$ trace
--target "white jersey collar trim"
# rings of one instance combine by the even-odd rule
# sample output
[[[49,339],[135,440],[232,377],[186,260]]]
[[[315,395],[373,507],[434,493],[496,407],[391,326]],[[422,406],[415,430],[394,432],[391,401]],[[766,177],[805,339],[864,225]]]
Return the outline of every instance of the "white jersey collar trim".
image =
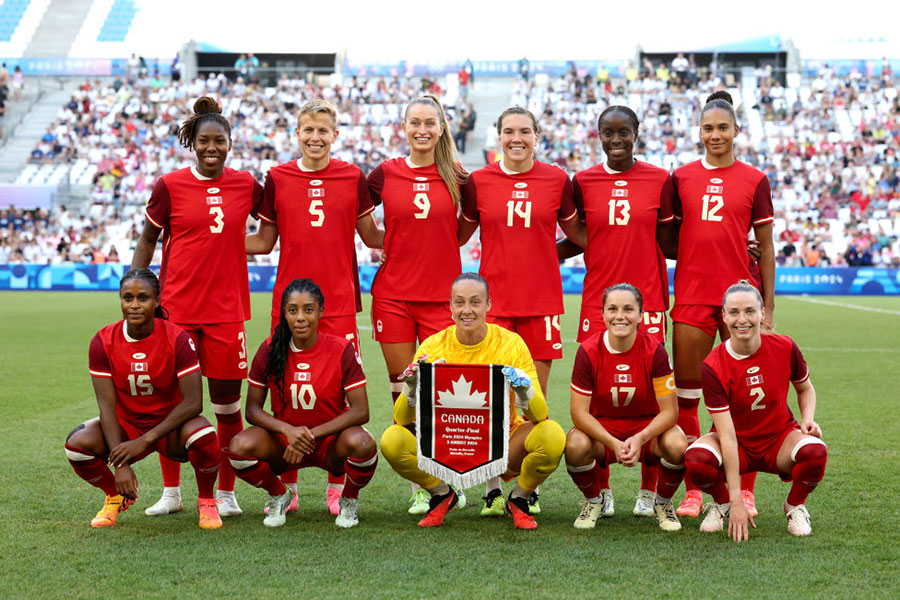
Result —
[[[731,338],[725,342],[726,350],[730,356],[737,360],[744,360],[748,358],[753,355],[744,355],[740,354],[733,350],[731,343]]]
[[[610,354],[622,354],[623,352],[613,349],[609,343],[608,339],[609,333],[608,329],[603,332],[603,342],[605,347]]]
[[[207,177],[200,174],[195,165],[193,165],[189,168],[192,174],[197,180],[204,181],[208,181],[214,179],[214,178]]]

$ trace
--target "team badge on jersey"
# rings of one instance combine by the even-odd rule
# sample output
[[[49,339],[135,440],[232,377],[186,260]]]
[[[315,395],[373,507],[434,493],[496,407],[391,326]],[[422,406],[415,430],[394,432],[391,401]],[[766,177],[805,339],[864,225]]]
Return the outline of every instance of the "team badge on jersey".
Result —
[[[422,182],[413,183],[413,192],[426,192],[430,190],[430,183],[426,182],[422,183]]]
[[[525,199],[529,197],[529,190],[513,190],[510,196],[514,199]]]
[[[762,374],[756,374],[758,375],[753,375],[746,378],[746,384],[749,388],[749,386],[758,386],[764,384],[764,378]]]
[[[311,373],[307,371],[305,372],[295,372],[293,377],[294,381],[311,381]]]
[[[325,188],[308,188],[308,197],[320,198],[325,196]]]
[[[616,188],[611,190],[611,196],[614,198],[628,198],[628,189],[622,188]]]
[[[614,383],[621,384],[628,384],[632,383],[632,373],[614,373],[613,376]]]
[[[149,371],[149,362],[131,362],[131,372],[138,372],[145,373]]]
[[[223,198],[220,194],[215,196],[206,196],[206,204],[210,206],[219,205],[223,205]]]

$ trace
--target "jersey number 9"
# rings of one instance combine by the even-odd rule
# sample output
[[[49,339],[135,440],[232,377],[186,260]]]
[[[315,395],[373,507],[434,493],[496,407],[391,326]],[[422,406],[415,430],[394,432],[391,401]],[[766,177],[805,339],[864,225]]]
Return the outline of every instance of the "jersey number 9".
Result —
[[[418,192],[413,199],[413,203],[420,211],[413,215],[417,219],[426,219],[430,211],[431,204],[427,194],[423,192]]]

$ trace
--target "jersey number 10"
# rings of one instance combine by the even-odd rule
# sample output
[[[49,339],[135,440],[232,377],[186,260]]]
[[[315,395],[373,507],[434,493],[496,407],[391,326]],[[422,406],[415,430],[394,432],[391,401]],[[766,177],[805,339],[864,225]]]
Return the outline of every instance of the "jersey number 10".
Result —
[[[295,411],[300,407],[306,410],[313,410],[317,398],[312,384],[305,384],[299,385],[294,383],[290,385],[292,407]]]

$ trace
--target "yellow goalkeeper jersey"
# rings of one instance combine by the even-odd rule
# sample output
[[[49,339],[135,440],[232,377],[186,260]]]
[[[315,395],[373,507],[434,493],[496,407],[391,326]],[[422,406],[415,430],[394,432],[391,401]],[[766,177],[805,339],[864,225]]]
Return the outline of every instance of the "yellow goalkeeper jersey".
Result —
[[[532,358],[526,344],[519,335],[495,324],[487,324],[488,331],[484,340],[477,344],[471,346],[460,343],[456,335],[456,326],[452,325],[444,330],[425,339],[416,352],[415,361],[425,360],[430,363],[443,358],[449,363],[466,364],[498,364],[515,367],[526,372],[531,379],[535,393],[524,413],[527,418],[536,423],[545,420],[548,416],[548,407],[540,386]],[[406,425],[415,421],[415,407],[409,407],[407,398],[402,393],[395,402],[394,419],[400,425]],[[510,391],[510,429],[514,429],[524,422],[523,417],[516,412],[515,393]]]

